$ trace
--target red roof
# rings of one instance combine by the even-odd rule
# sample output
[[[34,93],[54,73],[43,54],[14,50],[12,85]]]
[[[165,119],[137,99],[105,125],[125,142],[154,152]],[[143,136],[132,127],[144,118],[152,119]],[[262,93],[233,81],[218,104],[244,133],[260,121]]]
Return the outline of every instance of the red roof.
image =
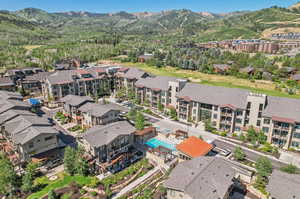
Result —
[[[206,155],[207,153],[213,149],[213,145],[209,144],[206,142],[194,136],[192,136],[182,142],[176,146],[176,149],[189,156],[193,158]]]
[[[288,118],[286,118],[274,116],[272,118],[273,121],[277,121],[287,123],[291,123],[291,124],[295,123],[295,120]]]

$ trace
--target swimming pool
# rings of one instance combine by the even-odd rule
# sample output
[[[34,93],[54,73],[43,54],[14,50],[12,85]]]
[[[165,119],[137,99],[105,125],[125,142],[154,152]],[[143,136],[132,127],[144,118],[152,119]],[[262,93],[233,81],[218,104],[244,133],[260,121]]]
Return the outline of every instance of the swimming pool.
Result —
[[[151,138],[153,139],[148,140],[145,144],[152,148],[156,148],[160,146],[162,146],[169,149],[173,151],[177,151],[176,150],[175,146],[171,144],[160,140],[156,138]]]

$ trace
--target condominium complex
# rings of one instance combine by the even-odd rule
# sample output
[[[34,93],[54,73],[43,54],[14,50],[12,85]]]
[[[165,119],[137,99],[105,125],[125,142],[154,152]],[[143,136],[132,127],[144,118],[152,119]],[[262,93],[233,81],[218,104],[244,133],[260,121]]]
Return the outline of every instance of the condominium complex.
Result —
[[[155,110],[160,109],[168,110],[172,108],[177,111],[177,116],[179,121],[189,123],[196,123],[210,121],[213,127],[220,131],[224,131],[232,133],[245,131],[251,126],[258,130],[262,130],[268,138],[268,141],[280,147],[287,149],[290,147],[298,148],[300,145],[300,100],[287,98],[268,96],[264,94],[252,93],[250,91],[236,88],[227,88],[191,83],[184,79],[180,79],[175,77],[155,76],[149,74],[141,70],[133,68],[111,67],[100,67],[78,70],[60,71],[50,75],[46,80],[45,89],[43,90],[44,96],[50,95],[55,99],[59,99],[69,94],[80,95],[94,95],[102,88],[108,91],[112,91],[124,88],[127,90],[135,89],[135,96],[138,102],[148,106]],[[91,122],[86,121],[86,126],[90,126]]]

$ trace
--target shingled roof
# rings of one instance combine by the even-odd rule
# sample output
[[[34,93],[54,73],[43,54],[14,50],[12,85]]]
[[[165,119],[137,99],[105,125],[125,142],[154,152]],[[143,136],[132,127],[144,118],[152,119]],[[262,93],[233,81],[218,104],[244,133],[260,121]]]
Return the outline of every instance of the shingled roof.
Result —
[[[164,183],[165,187],[176,190],[181,191],[188,195],[193,199],[211,199],[224,198],[229,188],[233,184],[232,180],[235,175],[235,171],[230,163],[223,159],[218,157],[207,157],[203,156],[192,160],[183,162],[177,165],[170,174],[169,179]]]
[[[300,184],[300,175],[296,174],[290,174],[282,172],[278,170],[274,170],[270,178],[269,177],[269,182],[267,186],[267,189],[270,193],[271,197],[277,198],[280,199],[296,199],[300,197],[300,188],[299,190]]]
[[[121,135],[129,135],[133,133],[134,133],[135,129],[133,126],[126,121],[119,121],[121,122],[116,122],[108,125],[102,126],[103,125],[96,126],[88,130],[83,137],[92,147],[99,147],[108,144],[116,138]]]
[[[126,109],[116,104],[109,103],[109,104],[90,103],[86,103],[86,104],[80,107],[79,110],[80,111],[84,113],[87,112],[91,114],[92,116],[99,117],[103,116],[103,115],[112,110],[121,111],[125,111]]]
[[[61,102],[68,104],[72,106],[78,106],[86,102],[91,102],[95,101],[91,98],[93,97],[88,96],[84,96],[72,95],[68,95],[60,99],[60,103]]]
[[[169,82],[172,81],[179,81],[179,79],[175,77],[161,76],[157,76],[153,77],[150,77],[139,79],[136,83],[137,86],[140,87],[144,87],[152,89],[156,89],[163,90],[165,91],[169,89]]]
[[[177,97],[182,98],[184,98],[188,96],[190,100],[219,106],[219,105],[230,104],[238,108],[244,108],[246,107],[247,97],[249,93],[249,91],[241,89],[235,88],[229,88],[199,84],[191,83],[187,83],[183,89],[177,94]]]
[[[266,108],[263,112],[263,116],[270,117],[270,118],[275,117],[285,118],[290,120],[294,120],[295,121],[300,122],[300,100],[298,99],[286,98],[269,96],[268,99],[268,104]]]

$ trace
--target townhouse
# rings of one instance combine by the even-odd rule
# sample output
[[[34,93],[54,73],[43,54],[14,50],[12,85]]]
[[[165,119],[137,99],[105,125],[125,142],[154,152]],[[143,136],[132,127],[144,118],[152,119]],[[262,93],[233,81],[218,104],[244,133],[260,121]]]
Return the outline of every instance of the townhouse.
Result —
[[[263,131],[268,138],[269,142],[285,149],[291,147],[298,148],[300,144],[299,140],[300,136],[300,125],[300,100],[287,98],[267,96],[268,95],[262,94],[252,93],[246,90],[233,88],[227,88],[188,83],[177,95],[178,100],[177,111],[179,120],[185,122],[193,122],[197,123],[201,121],[203,122],[208,120],[211,121],[212,126],[219,130],[229,132],[235,132],[242,131],[252,126]]]
[[[100,171],[111,170],[118,170],[125,166],[125,162],[129,160],[129,159],[133,154],[129,152],[133,145],[135,128],[130,124],[126,121],[120,121],[107,125],[103,126],[99,125],[94,127],[90,129],[86,132],[81,140],[79,140],[79,144],[84,147],[85,151],[86,151],[96,160],[96,164]]]
[[[62,103],[63,109],[63,114],[68,117],[74,122],[81,123],[82,118],[81,117],[79,110],[79,108],[87,103],[95,102],[94,101],[91,97],[87,96],[81,96],[71,95],[67,95],[59,100],[60,103]]]
[[[125,109],[119,105],[113,104],[87,103],[79,108],[80,114],[81,112],[82,122],[82,126],[85,128],[90,128],[97,125],[103,125],[118,121],[120,119],[119,116],[122,111],[125,111]]]
[[[143,78],[138,80],[135,85],[136,89],[136,97],[139,102],[143,104],[149,105],[151,108],[158,109],[160,104],[164,107],[172,107],[176,108],[177,102],[176,96],[179,91],[184,88],[184,87],[187,82],[187,80],[175,78],[175,77],[156,76],[152,76],[152,77]]]
[[[234,188],[239,188],[237,179],[240,175],[235,165],[234,165],[228,160],[218,157],[204,157],[204,156],[180,163],[173,169],[168,179],[165,181],[164,186],[167,190],[167,199],[177,199],[181,198],[188,199],[203,199],[201,198],[210,199],[228,199],[232,192]]]
[[[30,105],[26,102],[22,101],[23,99],[21,95],[17,93],[10,92],[4,91],[0,91],[0,117],[1,135],[3,140],[0,144],[0,149],[7,154],[11,161],[15,163],[21,163],[26,161],[30,161],[34,156],[41,154],[50,150],[55,149],[60,147],[58,135],[59,133],[53,126],[49,119],[44,117],[39,116],[34,113],[30,112]]]

